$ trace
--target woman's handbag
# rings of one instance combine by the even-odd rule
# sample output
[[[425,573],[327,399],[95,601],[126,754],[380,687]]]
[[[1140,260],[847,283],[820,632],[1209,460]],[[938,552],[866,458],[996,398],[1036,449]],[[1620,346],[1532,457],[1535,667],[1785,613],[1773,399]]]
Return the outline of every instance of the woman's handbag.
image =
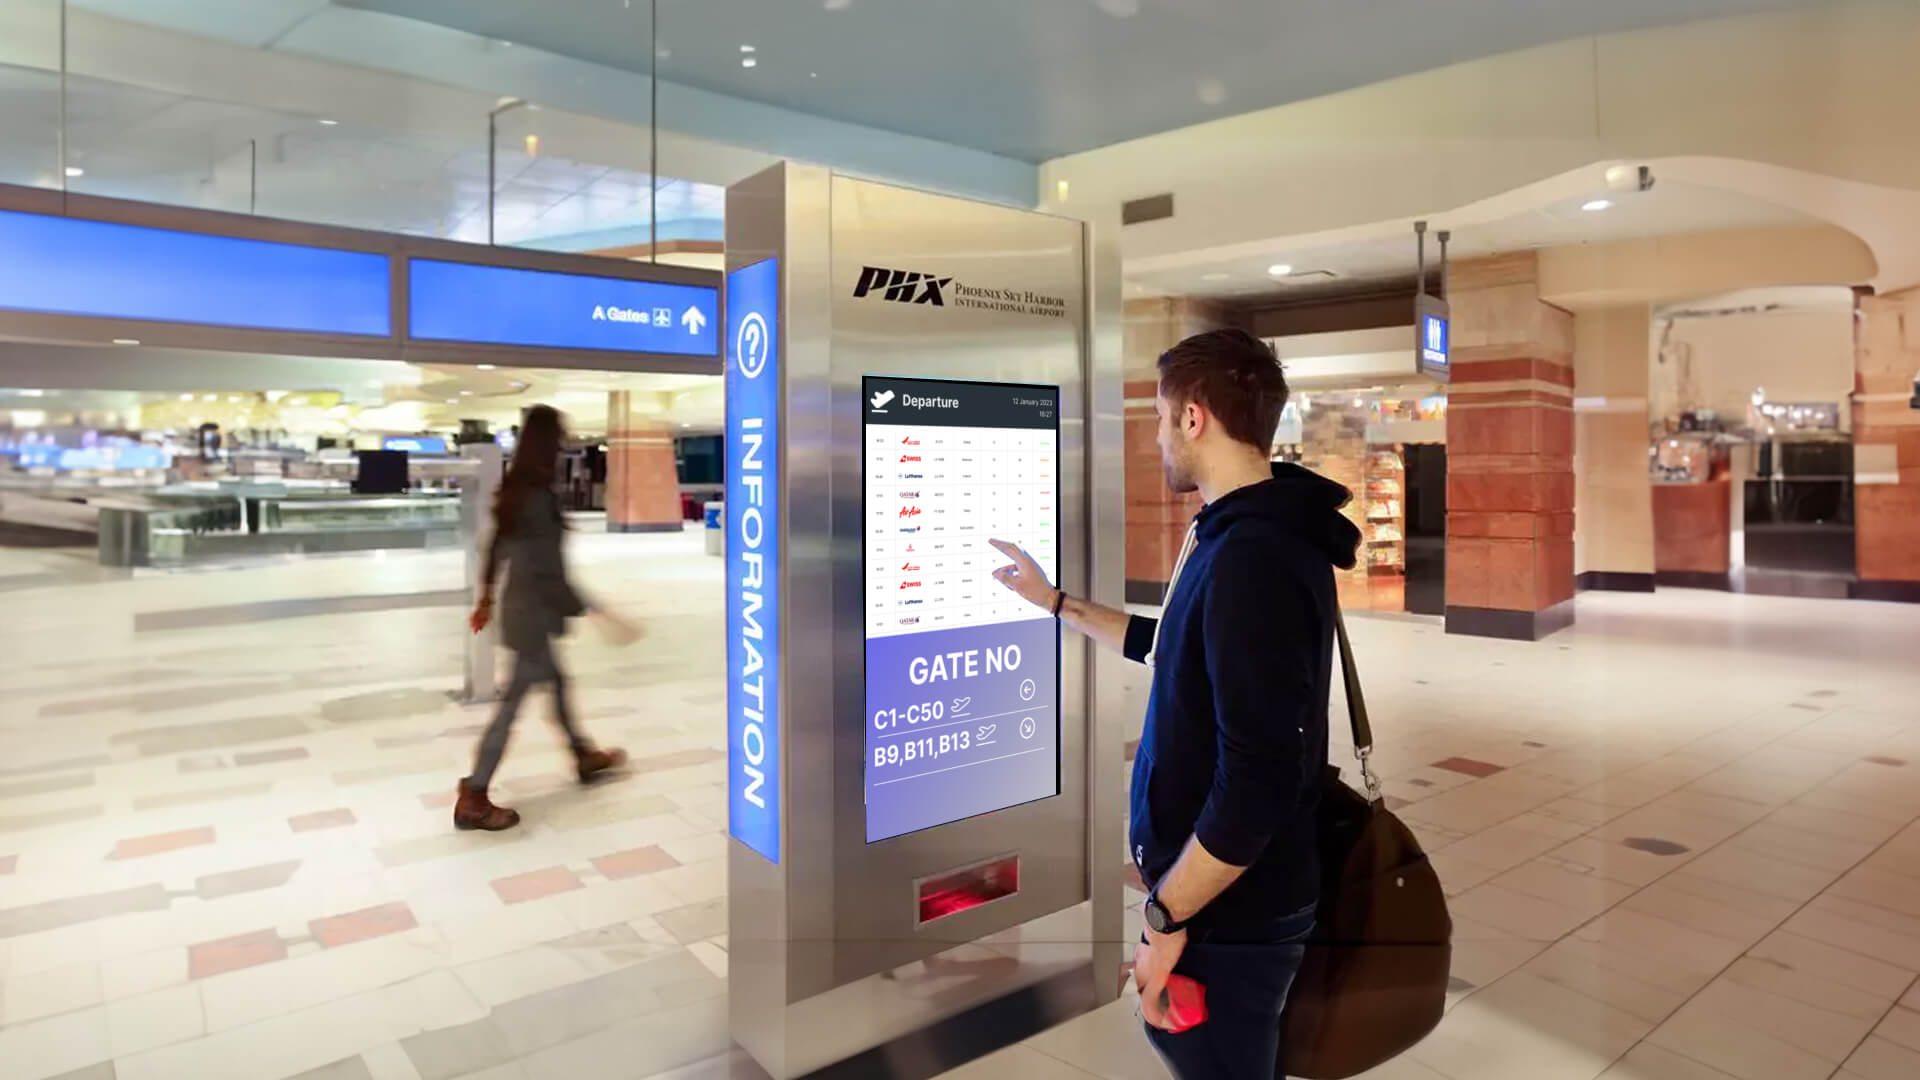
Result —
[[[1443,1014],[1450,970],[1452,924],[1438,877],[1413,834],[1383,803],[1379,782],[1371,769],[1372,734],[1344,620],[1336,610],[1337,637],[1355,748],[1366,793],[1362,795],[1340,779],[1340,770],[1329,764],[1317,820],[1323,881],[1316,924],[1283,1013],[1281,1051],[1275,1074],[1307,1080],[1343,1080],[1375,1067],[1411,1047],[1435,1028]]]

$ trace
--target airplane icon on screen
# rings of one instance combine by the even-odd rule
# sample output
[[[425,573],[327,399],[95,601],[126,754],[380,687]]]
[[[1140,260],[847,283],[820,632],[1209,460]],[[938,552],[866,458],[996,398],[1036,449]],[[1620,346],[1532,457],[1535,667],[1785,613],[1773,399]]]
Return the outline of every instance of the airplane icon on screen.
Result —
[[[875,392],[871,399],[872,408],[877,412],[883,412],[887,404],[894,400],[895,396],[893,390]]]

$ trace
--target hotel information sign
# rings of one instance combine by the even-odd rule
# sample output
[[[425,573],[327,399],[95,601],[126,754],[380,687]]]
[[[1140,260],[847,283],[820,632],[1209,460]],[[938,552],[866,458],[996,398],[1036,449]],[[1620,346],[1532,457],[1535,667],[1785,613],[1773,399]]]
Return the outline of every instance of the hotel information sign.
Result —
[[[1059,632],[1055,619],[1001,587],[991,572],[1006,561],[987,541],[998,539],[1019,543],[1055,581],[1059,565],[1059,396],[1058,387],[871,377],[863,381],[866,840],[873,842],[1059,794]]]

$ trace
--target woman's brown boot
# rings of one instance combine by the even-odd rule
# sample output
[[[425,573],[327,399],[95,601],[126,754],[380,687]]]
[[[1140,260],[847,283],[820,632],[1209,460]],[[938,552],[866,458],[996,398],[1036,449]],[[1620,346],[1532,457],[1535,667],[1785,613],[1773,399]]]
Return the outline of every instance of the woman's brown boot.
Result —
[[[579,781],[583,784],[589,784],[624,766],[628,759],[626,752],[618,748],[592,749],[581,752],[577,757],[577,770]]]
[[[500,831],[512,828],[520,822],[520,815],[514,810],[493,804],[485,790],[472,789],[463,781],[459,786],[453,817],[456,828],[462,830]]]

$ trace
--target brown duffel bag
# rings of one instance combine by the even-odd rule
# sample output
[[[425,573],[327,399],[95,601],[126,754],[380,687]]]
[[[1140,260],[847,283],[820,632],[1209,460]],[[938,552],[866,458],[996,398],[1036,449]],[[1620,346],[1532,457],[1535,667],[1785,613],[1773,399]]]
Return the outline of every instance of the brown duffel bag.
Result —
[[[1435,1028],[1443,1014],[1450,970],[1452,924],[1438,877],[1414,835],[1383,803],[1379,784],[1371,769],[1372,733],[1344,622],[1336,613],[1337,635],[1354,744],[1366,793],[1357,792],[1329,765],[1317,820],[1323,881],[1316,925],[1283,1012],[1281,1052],[1275,1075],[1310,1080],[1345,1080],[1375,1067],[1411,1047]]]

